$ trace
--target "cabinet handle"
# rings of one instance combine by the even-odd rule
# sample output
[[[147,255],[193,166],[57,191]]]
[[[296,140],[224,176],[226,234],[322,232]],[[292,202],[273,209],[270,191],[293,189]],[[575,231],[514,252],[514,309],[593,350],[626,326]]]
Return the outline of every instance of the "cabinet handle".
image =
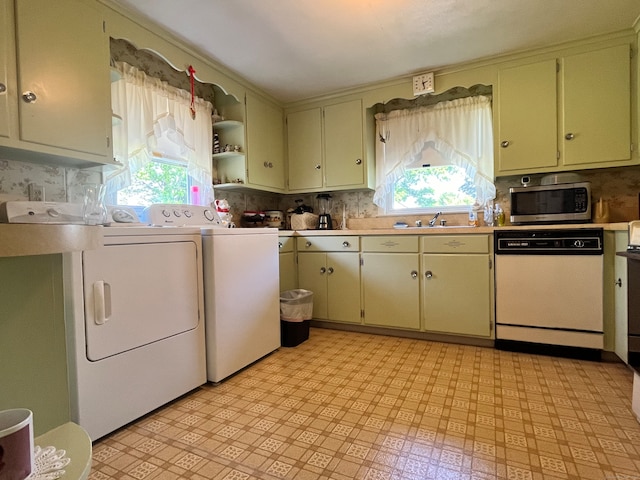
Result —
[[[316,164],[315,168],[316,170],[320,170],[321,169],[321,165],[320,164]]]
[[[500,143],[500,146],[503,148],[507,148],[510,144],[510,142],[505,140]]]
[[[37,99],[37,97],[35,93],[31,91],[27,91],[22,94],[22,97],[25,103],[34,103]]]
[[[320,274],[325,274],[326,272],[327,271],[325,267],[321,267],[320,270]]]
[[[565,135],[565,139],[568,140],[573,140],[575,137],[576,136],[572,133],[568,133]]]
[[[348,241],[344,241],[342,244],[343,247],[346,248],[350,247],[351,246],[349,242]]]
[[[619,287],[622,287],[622,282],[621,278],[618,278],[616,282],[614,282],[614,286],[615,285]]]
[[[357,160],[356,158],[355,164],[357,165],[361,165],[362,163],[362,159],[358,158]]]
[[[306,249],[307,248],[310,248],[312,245],[313,244],[309,241],[308,240],[305,244]]]
[[[414,270],[412,271],[411,272],[411,276],[414,280],[415,279],[418,277],[418,272]]]
[[[283,246],[283,243],[282,242],[278,242],[278,247],[280,250]]]
[[[0,84],[0,93],[4,93],[7,89],[5,84],[1,83]]]
[[[426,270],[425,275],[427,279],[431,279],[433,277],[433,273],[431,271],[427,271]]]
[[[334,273],[334,271],[333,267],[329,267],[327,270],[327,271],[329,275],[333,273]]]

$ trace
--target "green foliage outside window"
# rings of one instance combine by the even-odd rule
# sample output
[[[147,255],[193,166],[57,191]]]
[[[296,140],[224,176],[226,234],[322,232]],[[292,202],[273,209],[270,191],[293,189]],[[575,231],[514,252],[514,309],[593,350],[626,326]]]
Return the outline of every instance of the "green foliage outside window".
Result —
[[[161,203],[170,203],[183,204],[188,203],[188,179],[186,166],[155,161],[150,161],[133,176],[131,185],[118,191],[117,198],[118,204],[127,205],[141,205],[146,206]]]
[[[393,205],[393,210],[469,206],[474,204],[475,200],[476,188],[472,181],[466,175],[463,169],[454,165],[447,165],[443,166],[435,166],[412,169],[407,170],[403,178],[395,182]]]

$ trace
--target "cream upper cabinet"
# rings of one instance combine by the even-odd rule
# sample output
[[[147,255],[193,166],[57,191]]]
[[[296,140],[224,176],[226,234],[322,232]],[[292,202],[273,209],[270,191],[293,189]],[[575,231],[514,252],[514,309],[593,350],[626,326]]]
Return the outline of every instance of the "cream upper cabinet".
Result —
[[[435,235],[422,237],[422,276],[423,296],[422,300],[423,328],[428,331],[483,337],[490,337],[492,332],[493,280],[490,235]]]
[[[557,166],[557,105],[556,82],[556,59],[503,69],[499,73],[499,114],[498,133],[499,145],[497,153],[497,172],[506,173],[553,167]]]
[[[420,261],[418,236],[366,236],[361,238],[362,252],[361,268],[363,300],[364,324],[416,330],[420,330]]]
[[[111,122],[108,38],[104,31],[102,14],[98,3],[76,0],[61,0],[57,1],[35,0],[15,2],[15,11],[10,0],[2,0],[4,28],[14,19],[15,23],[3,29],[3,54],[16,64],[16,75],[6,78],[7,93],[1,94],[8,107],[2,112],[10,112],[8,123],[8,137],[0,136],[0,146],[23,151],[42,153],[58,159],[59,163],[82,166],[113,163],[110,144]],[[0,132],[7,130],[7,119],[3,118],[0,124]],[[15,46],[12,39],[6,39],[15,25]],[[10,52],[5,42],[15,48]]]
[[[362,101],[358,99],[289,113],[287,117],[287,132],[289,171],[289,181],[288,190],[296,192],[305,192],[362,188],[369,188],[369,168],[364,154],[363,131],[363,116]]]
[[[283,191],[285,186],[284,149],[283,141],[284,137],[283,114],[282,109],[258,97],[248,93],[246,97],[246,127],[247,183],[252,186],[261,187],[268,190]]]
[[[631,116],[630,47],[626,43],[526,64],[521,64],[500,69],[498,87],[498,116],[496,164],[496,175],[510,175],[627,165],[631,165]]]

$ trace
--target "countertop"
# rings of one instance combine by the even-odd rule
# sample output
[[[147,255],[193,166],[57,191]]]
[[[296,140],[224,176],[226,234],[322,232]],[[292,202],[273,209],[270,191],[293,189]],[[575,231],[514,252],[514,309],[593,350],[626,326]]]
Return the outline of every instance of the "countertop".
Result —
[[[66,480],[83,480],[88,478],[90,472],[92,459],[92,444],[88,435],[84,429],[75,423],[69,422],[44,433],[34,439],[34,444],[43,448],[50,446],[54,447],[58,450],[65,450],[66,456],[72,461],[64,468],[65,473],[62,478]]]
[[[0,257],[7,257],[52,254],[93,249],[103,246],[102,234],[99,226],[73,225],[29,224],[0,224]]]
[[[461,226],[449,226],[393,228],[379,228],[352,230],[299,230],[295,231],[289,230],[281,230],[278,235],[282,236],[343,236],[350,235],[354,236],[375,235],[420,235],[465,234],[491,234],[498,230],[514,230],[521,229],[525,230],[554,229],[587,228],[602,228],[607,231],[628,231],[628,222],[617,223],[595,224],[597,223],[579,224],[545,225],[507,225],[503,227],[495,227],[481,226],[477,227]]]

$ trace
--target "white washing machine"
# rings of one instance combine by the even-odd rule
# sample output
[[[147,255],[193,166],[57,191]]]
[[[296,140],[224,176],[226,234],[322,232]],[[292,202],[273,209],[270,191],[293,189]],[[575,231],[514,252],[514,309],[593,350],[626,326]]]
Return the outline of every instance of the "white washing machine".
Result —
[[[104,247],[98,249],[64,255],[65,312],[67,332],[72,419],[86,429],[93,441],[206,383],[206,361],[204,327],[204,307],[201,238],[199,229],[167,229],[144,226],[103,227]]]
[[[148,220],[152,225],[179,226],[189,228],[194,225],[199,225],[202,233],[205,299],[207,367],[207,379],[212,382],[219,382],[279,348],[281,344],[280,336],[278,230],[274,228],[225,228],[214,210],[203,206],[169,205],[153,205],[148,210]]]

